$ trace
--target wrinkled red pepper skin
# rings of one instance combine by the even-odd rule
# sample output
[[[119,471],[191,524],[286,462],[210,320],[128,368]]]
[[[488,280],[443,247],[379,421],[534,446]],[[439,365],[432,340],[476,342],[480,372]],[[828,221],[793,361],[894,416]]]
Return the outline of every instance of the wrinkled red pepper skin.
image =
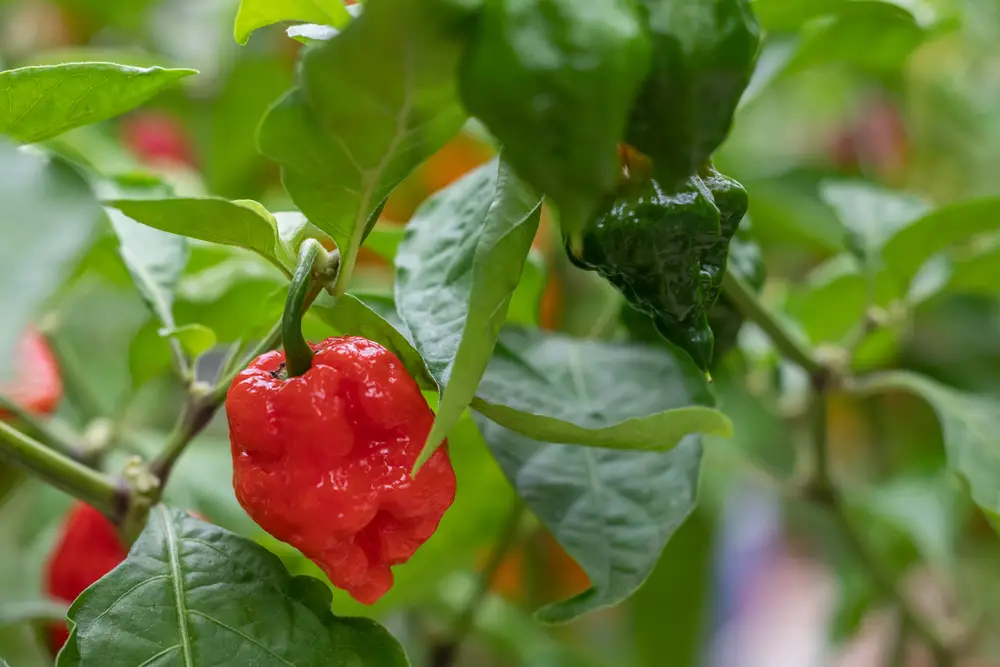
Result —
[[[251,517],[268,533],[300,550],[326,573],[332,583],[365,604],[373,604],[393,586],[392,566],[406,562],[433,533],[455,497],[456,481],[445,446],[438,449],[414,479],[409,475],[435,418],[415,382],[398,358],[378,343],[359,337],[334,337],[310,346],[316,351],[309,371],[299,377],[283,378],[284,353],[275,351],[260,356],[235,378],[228,392],[227,403],[236,497]]]
[[[33,328],[29,328],[20,339],[13,364],[15,377],[0,384],[0,393],[27,411],[38,414],[49,414],[54,412],[62,395],[62,384],[58,365],[50,348],[44,337]],[[0,419],[4,420],[11,419],[9,414],[0,409]]]
[[[47,564],[45,575],[45,585],[47,594],[54,599],[68,603],[72,602],[87,588],[113,569],[127,557],[127,550],[121,541],[113,524],[102,514],[91,506],[78,501],[72,508],[63,525],[61,534]],[[70,636],[65,622],[51,624],[48,629],[49,647],[56,654]]]

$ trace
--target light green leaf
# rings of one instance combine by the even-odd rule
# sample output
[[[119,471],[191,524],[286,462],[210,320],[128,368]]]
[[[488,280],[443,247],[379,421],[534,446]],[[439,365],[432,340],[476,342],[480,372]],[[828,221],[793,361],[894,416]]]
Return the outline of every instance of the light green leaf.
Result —
[[[16,343],[31,320],[38,315],[40,305],[52,295],[72,271],[75,258],[85,252],[92,237],[92,231],[102,214],[85,181],[72,169],[62,162],[16,148],[0,141],[0,202],[4,203],[0,213],[0,227],[3,231],[3,241],[0,245],[0,302],[4,310],[0,329],[0,378],[6,377]]]
[[[119,241],[119,252],[141,296],[164,327],[171,329],[174,325],[173,308],[174,292],[188,259],[187,241],[184,237],[164,232],[135,222],[118,210],[108,209],[107,213],[112,227]]]
[[[109,119],[141,105],[170,84],[197,72],[190,69],[137,68],[109,63],[70,63],[61,65],[28,67],[0,72],[0,95],[6,102],[0,106],[0,133],[23,143],[33,143],[54,137],[73,128]]]
[[[153,508],[148,524],[124,562],[81,595],[71,607],[72,634],[58,661],[59,667],[75,667],[93,662],[105,663],[112,654],[116,664],[240,664],[321,666],[350,664],[404,667],[409,664],[401,647],[383,628],[367,620],[336,618],[330,611],[330,590],[316,579],[290,576],[277,557],[251,541],[162,505]]]
[[[358,335],[379,343],[396,355],[414,378],[423,390],[436,390],[436,384],[428,372],[423,360],[404,335],[363,302],[351,295],[345,295],[334,299],[322,294],[309,311],[315,314],[340,335]]]
[[[293,274],[297,265],[299,250],[303,242],[308,238],[319,240],[324,247],[332,248],[332,241],[328,235],[313,225],[300,212],[279,212],[273,214],[276,224],[279,241],[277,252],[279,260]]]
[[[434,452],[472,400],[491,356],[538,227],[542,201],[497,158],[477,169],[426,202],[411,219],[396,259],[395,299],[398,310],[441,393],[436,419],[414,468],[418,469]]]
[[[259,143],[262,153],[281,164],[284,187],[310,222],[331,235],[340,250],[342,262],[337,291],[345,289],[352,274],[358,250],[368,230],[368,223],[395,185],[459,131],[467,116],[457,99],[454,80],[461,44],[438,14],[422,0],[368,0],[363,13],[332,40],[308,49],[300,63],[298,85],[271,108],[260,128]]]
[[[905,289],[927,261],[940,252],[955,244],[970,240],[979,234],[1000,230],[1000,197],[987,197],[957,202],[940,208],[922,217],[898,232],[887,242],[883,250],[883,257],[887,270]]]
[[[245,248],[255,252],[281,268],[277,247],[277,221],[259,203],[246,201],[233,201],[217,198],[177,198],[173,199],[116,200],[107,203],[135,221],[160,230],[209,242]]]
[[[820,193],[823,200],[835,210],[848,235],[848,246],[872,271],[881,264],[881,252],[886,243],[902,229],[928,213],[931,207],[928,203],[915,196],[888,191],[866,182],[836,181],[827,181],[820,184]]]
[[[504,146],[505,158],[528,184],[553,200],[560,210],[560,224],[569,231],[579,230],[601,200],[613,187],[619,174],[618,143],[622,140],[632,103],[649,68],[651,48],[635,5],[625,0],[582,2],[575,0],[548,0],[544,2],[516,0],[483,4],[478,31],[463,59],[461,71],[461,96],[470,112],[483,122]]]
[[[892,371],[871,376],[861,387],[866,391],[902,390],[916,394],[928,402],[935,411],[941,424],[948,464],[968,485],[973,501],[982,508],[995,528],[1000,531],[1000,449],[996,446],[1000,425],[1000,402],[991,397],[965,393],[938,383],[924,376],[905,371]]]
[[[283,21],[298,21],[322,24],[340,28],[347,24],[351,18],[342,0],[241,0],[234,27],[234,37],[239,44],[246,44],[251,34],[257,29]]]
[[[689,437],[670,452],[630,452],[538,442],[513,432],[479,415],[476,420],[492,453],[523,500],[569,554],[579,563],[591,580],[591,588],[578,595],[543,608],[536,613],[539,620],[552,623],[568,622],[580,615],[616,604],[630,596],[649,576],[669,539],[695,506],[702,448],[697,438]]]
[[[201,324],[188,324],[173,328],[164,328],[159,331],[160,336],[171,338],[178,340],[185,351],[192,357],[196,358],[216,345],[217,337],[213,330]]]
[[[528,326],[539,326],[541,303],[548,275],[544,254],[533,248],[528,255],[520,281],[511,299],[507,315],[507,321],[512,324],[518,324]]]
[[[732,424],[724,414],[712,408],[715,402],[704,377],[687,355],[666,344],[653,346],[584,340],[509,326],[504,329],[472,407],[501,425],[542,442],[555,442],[618,449],[659,450],[672,448],[686,436],[695,433],[731,436]]]

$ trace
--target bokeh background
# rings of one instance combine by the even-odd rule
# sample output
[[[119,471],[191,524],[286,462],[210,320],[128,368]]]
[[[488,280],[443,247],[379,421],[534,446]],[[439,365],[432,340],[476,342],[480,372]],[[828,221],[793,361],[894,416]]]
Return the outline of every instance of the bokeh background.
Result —
[[[901,317],[845,258],[848,244],[829,194],[830,183],[848,178],[907,192],[936,204],[1000,194],[1000,0],[756,0],[753,4],[767,33],[756,76],[739,110],[732,134],[715,158],[718,168],[742,181],[751,195],[752,232],[764,249],[769,279],[763,296],[816,341],[844,341],[866,309],[891,322],[861,343],[855,365],[912,367],[962,389],[993,393],[1000,385],[1000,237],[982,237],[953,251],[952,288]],[[776,361],[750,326],[714,378],[725,409],[735,419],[737,436],[707,446],[700,507],[669,545],[651,579],[628,603],[555,629],[532,622],[531,609],[587,588],[586,577],[540,526],[528,526],[504,563],[460,663],[468,666],[583,667],[857,667],[928,664],[926,656],[898,641],[899,625],[817,510],[786,498],[781,485],[796,475],[805,379]],[[298,44],[278,26],[257,32],[243,48],[231,38],[237,0],[0,0],[0,63],[4,68],[82,60],[197,68],[201,72],[125,117],[60,137],[62,147],[110,170],[157,173],[179,192],[258,200],[271,210],[290,209],[275,167],[256,152],[254,132],[264,110],[292,84]],[[995,536],[944,468],[940,429],[929,407],[902,393],[864,400],[835,395],[830,408],[834,467],[879,551],[932,613],[946,618],[956,609],[977,620],[972,665],[1000,665],[1000,557]],[[108,429],[124,447],[118,455],[155,448],[177,413],[180,394],[169,375],[169,354],[116,255],[112,238],[99,237],[84,253],[72,278],[37,323],[56,346],[68,391],[59,416],[82,429]],[[397,588],[373,610],[336,597],[338,613],[375,613],[408,644],[415,667],[429,666],[435,643],[443,639],[503,523],[512,494],[466,419],[450,440],[463,491],[435,539],[400,573]],[[69,499],[23,479],[0,504],[0,655],[16,667],[52,664],[28,618],[39,595],[39,571]],[[236,340],[248,327],[269,325],[280,310],[281,274],[239,249],[196,244],[177,295],[176,319],[210,326],[221,342]],[[614,336],[620,303],[601,281],[568,266],[556,230],[542,224],[514,317],[580,336]],[[316,573],[300,556],[261,535],[232,499],[224,419],[212,425],[184,457],[168,496],[221,525],[255,535],[297,571]],[[403,183],[387,206],[371,243],[393,244],[401,226],[426,197],[492,156],[495,148],[480,127],[473,124]],[[392,268],[374,251],[365,251],[356,286],[371,295],[391,294]]]

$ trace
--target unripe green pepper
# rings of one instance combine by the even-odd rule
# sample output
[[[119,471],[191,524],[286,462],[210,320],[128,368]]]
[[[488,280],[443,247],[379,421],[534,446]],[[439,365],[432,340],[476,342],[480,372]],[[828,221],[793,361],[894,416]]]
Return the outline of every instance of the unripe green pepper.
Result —
[[[652,66],[634,104],[626,137],[627,142],[652,158],[656,165],[657,178],[669,190],[693,173],[707,160],[728,134],[737,105],[750,79],[760,41],[760,29],[747,0],[638,0],[639,9],[644,13],[653,44]]]
[[[687,179],[679,189],[670,193],[626,150],[623,169],[625,176],[614,199],[606,203],[577,243],[571,243],[570,257],[578,266],[599,272],[621,291],[631,306],[651,317],[661,336],[688,352],[702,368],[707,369],[713,354],[713,335],[708,320],[708,312],[719,296],[727,259],[729,242],[746,210],[746,194],[737,182],[718,173],[711,165]]]

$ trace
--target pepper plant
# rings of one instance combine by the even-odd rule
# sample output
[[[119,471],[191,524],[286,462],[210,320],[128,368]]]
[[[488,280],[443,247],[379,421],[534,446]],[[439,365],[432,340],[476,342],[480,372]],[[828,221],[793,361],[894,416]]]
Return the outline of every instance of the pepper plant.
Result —
[[[251,51],[269,37],[297,47],[293,77],[271,68],[283,55],[264,51],[214,103],[204,145],[190,151],[169,121],[136,115],[156,104],[175,114],[199,103],[213,76],[173,64],[75,55],[0,71],[0,285],[4,314],[0,332],[0,513],[40,507],[9,543],[21,545],[9,599],[0,596],[0,656],[23,665],[461,665],[467,644],[486,637],[522,665],[604,665],[541,630],[625,608],[643,634],[633,655],[608,664],[695,664],[704,598],[684,598],[711,562],[709,506],[731,482],[727,459],[762,477],[814,531],[843,582],[835,635],[849,637],[867,611],[885,605],[899,617],[899,646],[914,645],[941,667],[986,651],[973,607],[947,613],[919,604],[904,574],[948,562],[957,541],[997,553],[976,525],[999,527],[1000,452],[996,431],[1000,403],[919,372],[895,351],[920,335],[919,307],[990,282],[1000,201],[991,196],[934,203],[857,178],[825,178],[808,187],[823,220],[789,206],[784,229],[768,213],[785,178],[756,172],[726,151],[736,117],[801,72],[838,63],[888,81],[923,42],[956,29],[951,16],[896,2],[786,3],[772,0],[282,0],[242,0],[235,9],[235,41]],[[891,505],[884,490],[911,478],[889,463],[865,488],[830,452],[831,404],[915,395],[936,413],[944,443],[921,460],[937,481],[928,506],[943,528],[915,512],[905,491]],[[556,594],[524,576],[526,614],[493,594],[508,556],[544,530],[585,576],[586,584]],[[460,140],[487,146],[480,161],[401,216],[398,209],[414,177]],[[826,260],[798,282],[778,249],[787,239]],[[145,307],[123,328],[107,315],[139,298]],[[780,444],[786,464],[774,466],[756,444]],[[125,149],[106,129],[129,117]],[[559,316],[550,314],[554,284],[561,285]],[[127,386],[108,389],[109,376],[128,377]]]

